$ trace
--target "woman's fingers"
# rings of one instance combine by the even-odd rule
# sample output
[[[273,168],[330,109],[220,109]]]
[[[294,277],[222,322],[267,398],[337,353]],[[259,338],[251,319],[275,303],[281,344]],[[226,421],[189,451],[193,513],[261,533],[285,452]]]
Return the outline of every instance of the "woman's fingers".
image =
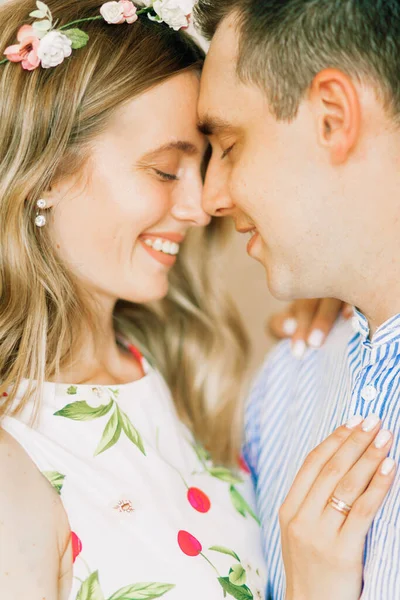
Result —
[[[290,307],[289,308],[281,312],[274,314],[270,319],[267,325],[267,328],[270,334],[272,334],[275,338],[280,339],[284,339],[289,338],[293,336],[297,329],[298,325],[297,321]]]
[[[327,336],[332,329],[343,306],[342,301],[328,298],[320,301],[315,314],[308,333],[307,342],[308,346],[315,348],[320,348],[325,341]]]
[[[317,478],[326,464],[336,453],[343,445],[353,433],[354,428],[358,426],[363,420],[359,415],[351,418],[346,426],[342,426],[337,429],[308,455],[297,475],[282,507],[281,511],[287,519],[291,519],[298,511],[304,502]]]
[[[375,415],[370,415],[363,423],[354,429],[349,437],[326,463],[320,472],[309,492],[302,506],[302,513],[305,518],[323,514],[327,506],[328,500],[334,493],[342,479],[346,477],[357,462],[361,460],[364,466],[367,461],[366,454],[369,460],[374,452],[372,448],[372,444],[378,434],[380,427],[380,419]],[[374,448],[381,459],[374,465],[376,467],[385,454],[386,450],[378,449]],[[333,510],[329,506],[329,511]],[[366,483],[368,486],[369,480]]]
[[[292,338],[292,353],[298,358],[302,358],[307,348],[307,347],[318,348],[323,345],[337,318],[341,312],[345,315],[349,308],[348,305],[344,305],[340,300],[326,298],[328,299],[314,299],[298,300],[292,303],[289,307],[277,314],[272,316],[268,324],[268,329],[273,336],[279,339]]]
[[[317,310],[321,300],[313,299],[311,300],[299,300],[294,303],[292,307],[292,311],[297,324],[297,328],[292,338],[292,353],[296,358],[301,359],[304,355],[307,349],[307,339]]]
[[[341,480],[334,490],[332,496],[340,501],[344,502],[349,506],[353,506],[368,487],[383,461],[389,452],[392,444],[392,435],[389,431],[381,430],[362,456]],[[323,515],[323,519],[326,525],[336,528],[341,527],[347,516],[340,512],[328,502]]]
[[[341,535],[343,542],[351,553],[357,546],[357,542],[366,536],[381,505],[389,491],[394,479],[396,472],[396,465],[394,460],[390,458],[386,458],[380,465],[367,489],[354,503],[350,512],[342,527]]]

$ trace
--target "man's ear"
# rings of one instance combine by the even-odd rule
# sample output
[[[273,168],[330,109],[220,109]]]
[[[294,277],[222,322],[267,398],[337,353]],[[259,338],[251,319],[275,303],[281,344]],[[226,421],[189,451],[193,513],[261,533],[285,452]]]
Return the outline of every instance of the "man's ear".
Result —
[[[326,69],[318,73],[314,79],[310,89],[309,99],[316,118],[318,140],[330,153],[332,164],[341,164],[345,162],[357,143],[360,133],[361,111],[358,93],[350,77],[337,69]]]

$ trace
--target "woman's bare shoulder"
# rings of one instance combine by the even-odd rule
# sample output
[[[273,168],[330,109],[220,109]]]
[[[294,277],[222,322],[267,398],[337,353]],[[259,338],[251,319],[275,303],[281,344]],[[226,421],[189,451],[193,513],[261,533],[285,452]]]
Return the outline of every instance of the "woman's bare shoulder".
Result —
[[[65,556],[69,545],[70,533],[68,521],[59,496],[42,475],[21,445],[9,434],[0,428],[0,588],[5,597],[12,599],[28,597],[32,600],[40,599],[55,600],[60,597],[60,578],[64,583],[69,579]]]

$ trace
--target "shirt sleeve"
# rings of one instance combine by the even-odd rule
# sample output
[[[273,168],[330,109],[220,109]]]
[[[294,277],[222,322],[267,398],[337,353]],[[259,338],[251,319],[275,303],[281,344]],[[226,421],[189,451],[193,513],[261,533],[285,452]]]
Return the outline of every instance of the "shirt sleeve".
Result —
[[[387,500],[384,504],[383,511],[375,520],[367,537],[365,549],[364,583],[362,596],[360,600],[395,600],[400,598],[400,493],[400,478],[397,476]]]
[[[244,425],[244,443],[242,451],[244,459],[250,470],[254,485],[256,488],[258,477],[258,465],[260,442],[260,425],[261,409],[263,404],[266,400],[268,385],[269,374],[271,367],[271,357],[268,355],[255,380],[246,403]]]

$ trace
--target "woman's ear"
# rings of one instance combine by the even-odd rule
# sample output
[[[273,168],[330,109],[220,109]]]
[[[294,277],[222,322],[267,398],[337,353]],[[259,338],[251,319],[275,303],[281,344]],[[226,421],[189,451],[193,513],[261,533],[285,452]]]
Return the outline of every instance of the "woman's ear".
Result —
[[[316,120],[319,143],[326,148],[330,153],[332,164],[341,164],[345,162],[357,143],[360,133],[361,111],[358,93],[350,77],[336,69],[325,69],[315,77],[311,86],[309,98]]]

